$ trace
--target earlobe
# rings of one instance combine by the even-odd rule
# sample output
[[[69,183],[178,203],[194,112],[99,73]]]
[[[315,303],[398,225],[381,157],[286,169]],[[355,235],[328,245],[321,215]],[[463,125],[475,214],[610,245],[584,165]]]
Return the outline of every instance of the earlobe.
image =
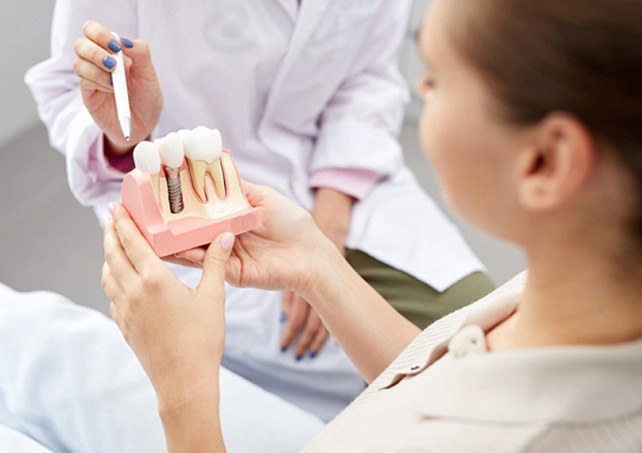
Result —
[[[560,113],[548,115],[538,126],[531,147],[523,151],[520,163],[519,199],[525,209],[532,211],[548,210],[561,206],[581,188],[587,181],[594,163],[595,151],[593,140],[585,126],[572,116]]]

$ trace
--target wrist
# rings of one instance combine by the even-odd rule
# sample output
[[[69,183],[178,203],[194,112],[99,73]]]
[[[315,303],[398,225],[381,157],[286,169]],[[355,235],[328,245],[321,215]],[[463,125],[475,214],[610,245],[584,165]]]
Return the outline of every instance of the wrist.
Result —
[[[299,294],[314,306],[317,300],[322,300],[333,292],[333,287],[340,283],[342,270],[344,266],[349,266],[345,260],[341,252],[332,241],[321,233],[321,238],[317,243],[313,252],[308,255],[311,259],[307,267],[305,277],[301,286],[294,291]]]
[[[174,372],[153,383],[157,395],[158,405],[158,410],[161,417],[172,417],[178,413],[185,411],[203,401],[217,401],[219,390],[219,367],[214,370],[193,370],[182,372]]]
[[[355,199],[351,196],[330,188],[319,188],[316,193],[315,200],[315,206],[312,213],[315,222],[321,231],[335,243],[335,245],[342,246],[349,229],[352,209]]]

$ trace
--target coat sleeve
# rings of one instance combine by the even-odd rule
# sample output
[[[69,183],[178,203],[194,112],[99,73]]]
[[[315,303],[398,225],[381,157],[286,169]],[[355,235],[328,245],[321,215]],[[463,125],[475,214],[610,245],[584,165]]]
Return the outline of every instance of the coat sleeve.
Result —
[[[402,150],[397,138],[403,118],[405,106],[409,99],[408,88],[398,68],[398,52],[405,35],[410,9],[413,3],[409,0],[402,0],[393,2],[384,1],[371,19],[372,23],[354,62],[352,70],[328,103],[321,117],[320,129],[310,167],[311,180],[318,186],[319,179],[328,182],[334,180],[333,188],[354,195],[354,186],[359,188],[357,198],[362,198],[381,180],[397,171],[403,163]],[[342,178],[320,177],[336,170],[341,170]],[[364,180],[364,173],[370,176]]]
[[[25,76],[25,80],[37,104],[39,117],[47,127],[51,146],[65,156],[68,181],[72,192],[82,205],[92,206],[112,200],[120,188],[122,173],[108,165],[102,151],[102,133],[83,104],[76,75],[73,71],[72,65],[75,55],[73,48],[75,40],[82,37],[82,24],[92,18],[125,37],[135,37],[137,33],[135,0],[114,0],[107,2],[92,0],[58,0],[55,5],[51,33],[51,53],[48,59],[29,69]]]

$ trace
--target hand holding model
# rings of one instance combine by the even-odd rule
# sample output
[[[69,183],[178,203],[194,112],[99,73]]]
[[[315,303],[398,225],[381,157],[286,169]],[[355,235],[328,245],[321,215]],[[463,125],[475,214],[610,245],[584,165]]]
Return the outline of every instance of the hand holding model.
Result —
[[[135,144],[148,138],[158,123],[163,104],[163,97],[152,61],[148,45],[142,40],[131,41],[122,37],[119,43],[108,29],[100,23],[89,20],[83,26],[84,38],[78,39],[73,46],[77,57],[72,65],[78,78],[83,101],[96,123],[104,132],[106,152],[118,156],[123,155],[131,150]],[[123,51],[130,97],[131,115],[131,140],[127,143],[121,131],[116,110],[113,87],[111,83],[111,74],[115,69],[116,61],[112,53]]]
[[[218,371],[223,351],[225,335],[224,302],[224,281],[227,260],[235,240],[231,233],[221,234],[209,247],[202,257],[203,276],[197,288],[192,289],[181,283],[154,253],[122,205],[112,205],[113,216],[105,231],[104,245],[106,262],[103,268],[103,287],[112,301],[110,311],[131,347],[136,353],[160,397],[159,402],[160,410],[174,411],[184,402],[197,400],[218,386]],[[227,277],[231,283],[240,286],[255,286],[267,289],[288,289],[296,293],[311,294],[315,275],[323,275],[326,271],[313,264],[324,262],[312,257],[327,253],[340,256],[333,244],[316,228],[310,214],[272,189],[244,183],[248,198],[265,219],[264,225],[238,237],[234,251],[227,264]],[[186,386],[176,386],[175,382],[183,382]],[[164,326],[160,330],[151,326]],[[187,347],[191,352],[183,354]]]

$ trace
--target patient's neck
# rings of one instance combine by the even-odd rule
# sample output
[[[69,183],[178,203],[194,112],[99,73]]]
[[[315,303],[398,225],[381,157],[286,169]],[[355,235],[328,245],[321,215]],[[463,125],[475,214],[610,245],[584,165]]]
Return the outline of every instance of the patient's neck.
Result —
[[[488,334],[489,349],[508,349],[541,347],[559,345],[579,345],[584,344],[607,345],[642,339],[642,266],[619,270],[611,260],[596,256],[583,244],[570,244],[566,247],[554,247],[548,250],[538,249],[527,253],[529,264],[529,275],[525,289],[516,313]]]

